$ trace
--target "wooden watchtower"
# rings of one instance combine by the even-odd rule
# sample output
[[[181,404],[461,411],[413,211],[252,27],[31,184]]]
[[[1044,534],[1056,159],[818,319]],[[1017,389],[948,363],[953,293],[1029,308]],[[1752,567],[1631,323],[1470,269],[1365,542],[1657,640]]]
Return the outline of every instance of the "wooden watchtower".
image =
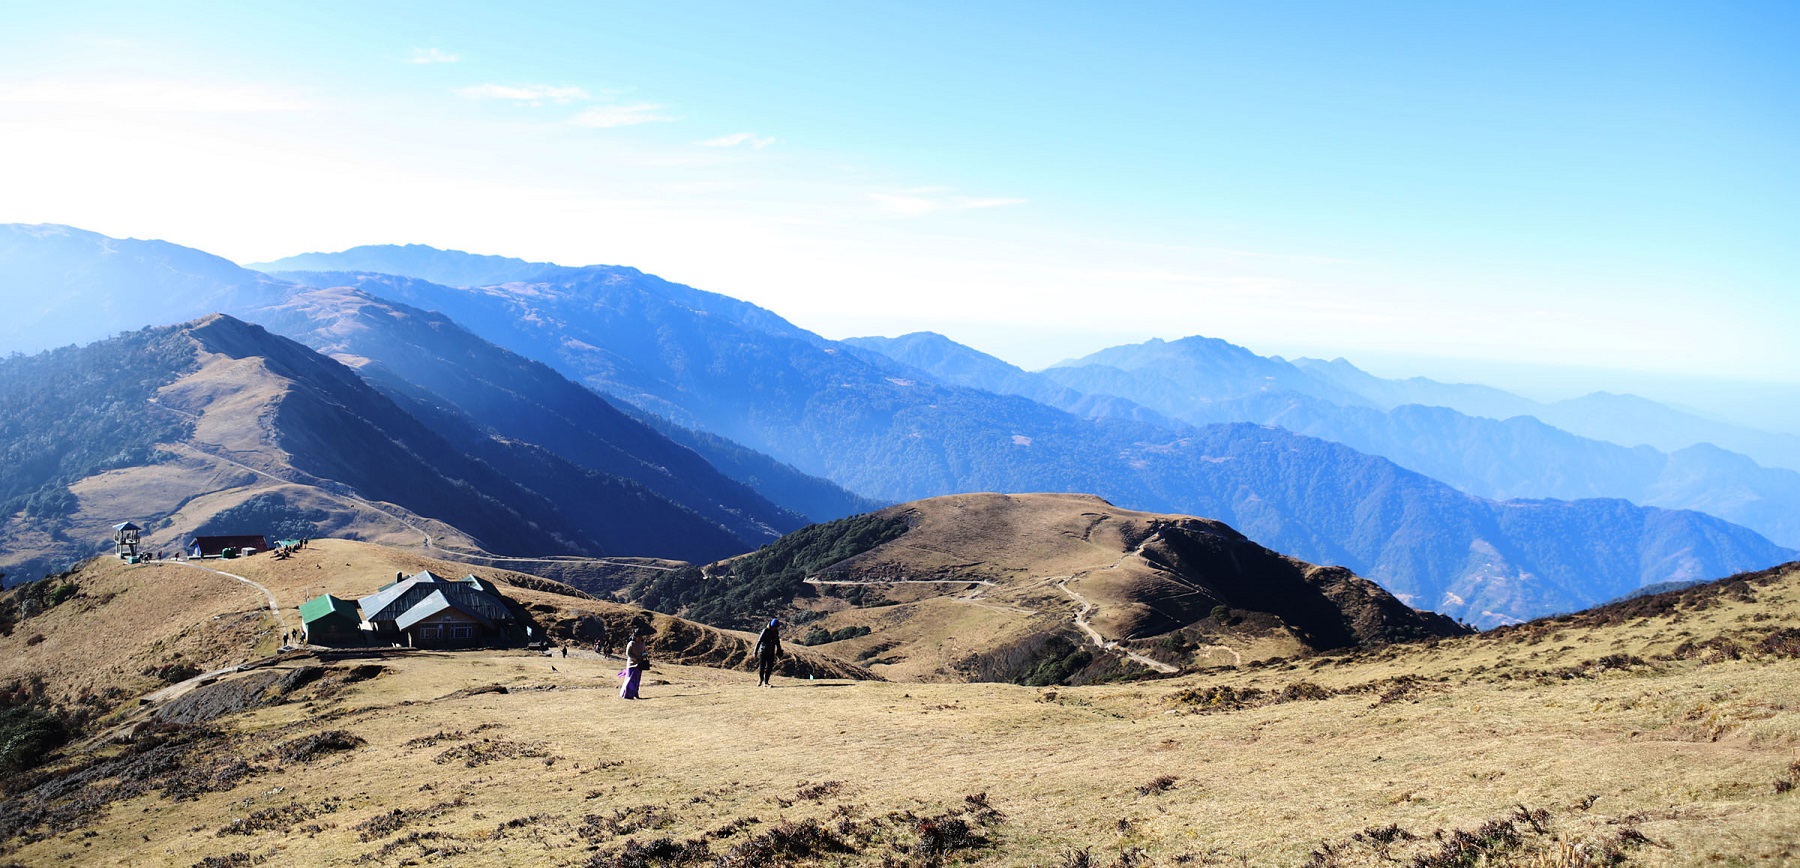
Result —
[[[141,528],[135,524],[129,521],[114,526],[114,533],[113,538],[117,546],[117,557],[131,563],[136,563],[139,559],[138,547]]]

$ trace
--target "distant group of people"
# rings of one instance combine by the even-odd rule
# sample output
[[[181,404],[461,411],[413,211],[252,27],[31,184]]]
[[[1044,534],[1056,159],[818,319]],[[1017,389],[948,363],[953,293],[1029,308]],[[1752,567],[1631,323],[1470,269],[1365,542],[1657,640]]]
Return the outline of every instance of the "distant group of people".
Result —
[[[616,675],[622,680],[620,696],[625,699],[638,699],[643,673],[651,668],[648,646],[651,631],[650,625],[642,621],[633,624],[624,649],[625,667]],[[772,687],[771,679],[783,654],[780,639],[780,622],[778,618],[771,618],[758,637],[752,653],[757,662],[758,687]],[[609,656],[612,646],[605,623],[596,619],[597,637],[594,644],[595,654],[601,656]],[[566,645],[561,648],[562,657],[568,657],[568,649]]]

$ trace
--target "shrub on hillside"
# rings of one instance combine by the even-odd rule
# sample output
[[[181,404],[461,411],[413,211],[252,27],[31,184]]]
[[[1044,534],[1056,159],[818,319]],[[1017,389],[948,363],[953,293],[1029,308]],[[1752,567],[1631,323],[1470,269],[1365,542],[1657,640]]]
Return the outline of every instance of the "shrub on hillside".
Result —
[[[832,565],[902,536],[910,527],[905,520],[864,514],[804,528],[726,564],[723,574],[707,575],[699,566],[657,573],[631,589],[628,598],[647,609],[676,614],[710,625],[733,628],[753,628],[773,613],[787,610],[795,598],[812,594],[804,579]]]
[[[1085,668],[1093,661],[1093,654],[1089,649],[1061,636],[1052,636],[1041,648],[1031,667],[1020,676],[1016,682],[1028,686],[1050,686],[1064,683],[1068,678]]]
[[[10,635],[20,622],[36,616],[75,597],[81,588],[66,573],[19,585],[5,592],[4,596],[0,596],[0,635]]]
[[[1777,657],[1800,657],[1800,629],[1790,628],[1777,629],[1763,639],[1757,646],[1758,653]]]
[[[871,629],[865,626],[854,625],[833,631],[829,631],[817,626],[812,627],[801,640],[801,644],[811,646],[827,644],[834,642],[860,637],[872,633]]]
[[[44,762],[50,752],[66,743],[71,736],[60,716],[50,711],[30,706],[6,708],[0,715],[0,771],[10,776],[31,769]]]

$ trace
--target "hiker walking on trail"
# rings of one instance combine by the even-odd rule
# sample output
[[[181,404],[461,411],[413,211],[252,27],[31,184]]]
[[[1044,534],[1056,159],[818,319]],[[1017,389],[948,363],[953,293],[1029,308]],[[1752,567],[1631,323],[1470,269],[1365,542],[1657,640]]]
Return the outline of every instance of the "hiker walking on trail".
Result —
[[[772,618],[759,635],[754,652],[758,660],[759,678],[759,687],[772,687],[770,680],[781,652],[778,618]]]
[[[623,699],[639,699],[639,686],[643,671],[651,667],[647,652],[647,638],[643,629],[639,627],[632,635],[625,648],[627,667],[619,674],[624,680],[620,694]]]

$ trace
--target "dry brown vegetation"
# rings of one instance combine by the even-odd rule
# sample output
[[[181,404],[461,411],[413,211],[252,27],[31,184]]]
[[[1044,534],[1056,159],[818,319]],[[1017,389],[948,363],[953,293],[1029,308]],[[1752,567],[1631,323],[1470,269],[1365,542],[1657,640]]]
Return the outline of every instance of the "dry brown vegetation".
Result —
[[[658,632],[653,647],[659,658],[677,662],[746,666],[753,637],[694,625],[634,607],[594,600],[581,592],[537,576],[425,557],[413,551],[342,540],[316,540],[284,561],[265,554],[243,559],[194,562],[200,566],[171,562],[128,565],[111,558],[95,558],[65,580],[77,588],[66,601],[13,626],[0,640],[0,686],[36,677],[49,697],[65,705],[91,704],[108,711],[183,678],[274,655],[285,633],[299,634],[298,604],[323,592],[351,598],[371,593],[400,573],[411,574],[427,569],[456,577],[472,571],[505,585],[506,593],[521,602],[554,641],[575,643],[583,620],[600,616],[617,635],[636,622],[649,621]],[[801,653],[788,671],[857,678],[871,677],[867,670],[797,648]],[[279,621],[257,589],[215,571],[230,572],[270,589],[282,609]]]
[[[904,518],[912,527],[905,535],[818,571],[811,596],[796,601],[802,619],[817,615],[801,629],[860,634],[822,646],[893,680],[1000,680],[1030,682],[1033,669],[1054,675],[1078,673],[1076,683],[1145,675],[1156,666],[1202,668],[1415,636],[1456,634],[1458,626],[1442,616],[1413,612],[1374,584],[1340,568],[1316,566],[1267,551],[1218,521],[1121,509],[1091,495],[980,493],[930,498],[886,509],[877,516]],[[1086,662],[1059,668],[1049,658],[1070,656],[1080,647],[1094,651]],[[1136,660],[1098,652],[1096,638],[1132,652]]]
[[[1792,568],[1472,637],[1228,666],[1159,682],[1046,689],[1002,685],[781,679],[766,691],[741,671],[658,662],[638,703],[616,698],[616,660],[509,652],[406,653],[371,661],[289,658],[218,680],[212,690],[240,683],[264,705],[187,724],[158,720],[159,699],[102,740],[69,748],[49,766],[9,783],[0,863],[195,865],[593,864],[1412,865],[1778,864],[1800,859],[1800,568]],[[213,591],[206,574],[108,564],[76,579],[88,595],[113,578],[135,584],[109,592],[166,606],[120,628],[145,633],[127,657],[152,646],[212,647],[195,637],[214,624],[214,641],[268,642],[273,625],[238,626],[229,615],[257,611],[259,593],[234,582]],[[1,641],[10,678],[35,659],[58,690],[79,687],[94,662],[62,632],[107,633],[113,602],[81,611],[71,599]],[[326,563],[405,570],[377,548],[326,542],[290,562],[254,563],[266,585],[297,590]],[[561,608],[609,605],[547,596],[531,602]],[[79,664],[34,655],[56,648]],[[192,587],[155,586],[175,575]]]

